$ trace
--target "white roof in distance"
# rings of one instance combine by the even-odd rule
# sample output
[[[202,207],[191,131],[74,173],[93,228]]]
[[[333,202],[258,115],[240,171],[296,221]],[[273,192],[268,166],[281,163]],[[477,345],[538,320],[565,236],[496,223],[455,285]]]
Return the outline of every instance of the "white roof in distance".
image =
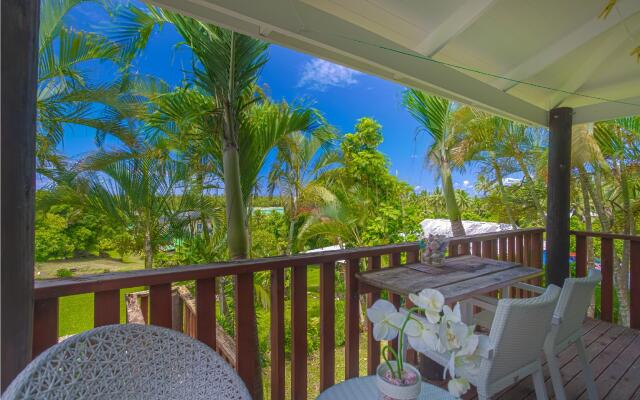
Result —
[[[557,107],[573,107],[575,124],[640,114],[640,65],[630,53],[640,42],[640,0],[620,0],[605,20],[598,16],[608,1],[602,0],[256,0],[151,0],[154,4],[168,7],[203,20],[375,75],[512,118],[539,125],[548,126],[548,110]]]
[[[469,221],[463,220],[462,222],[467,235],[472,235],[495,232],[505,231],[515,229],[512,225],[508,224],[474,221]],[[446,237],[453,237],[450,220],[446,219],[425,219],[420,224],[426,237],[428,234],[436,235],[443,235]]]

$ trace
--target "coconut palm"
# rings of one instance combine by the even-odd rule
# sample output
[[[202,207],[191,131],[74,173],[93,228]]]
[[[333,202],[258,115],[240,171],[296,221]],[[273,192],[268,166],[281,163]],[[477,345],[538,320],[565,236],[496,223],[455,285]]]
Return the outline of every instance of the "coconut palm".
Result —
[[[542,201],[541,197],[536,189],[536,182],[532,174],[531,169],[541,169],[546,174],[546,155],[543,147],[541,138],[543,134],[542,130],[524,125],[514,121],[505,121],[502,148],[505,156],[515,161],[523,175],[523,187],[529,199],[536,211],[540,223],[544,224],[546,220],[546,214],[542,205]]]
[[[611,197],[614,207],[621,210],[621,218],[622,228],[625,234],[634,235],[636,231],[636,218],[637,208],[633,207],[637,177],[633,175],[638,168],[638,161],[640,157],[640,117],[636,116],[598,123],[595,125],[594,134],[595,138],[611,172],[611,176],[617,184],[612,189]],[[618,267],[613,270],[618,293],[620,320],[623,325],[628,326],[629,320],[628,278],[629,269],[630,249],[628,241],[623,241],[623,257]]]
[[[46,173],[49,168],[61,169],[65,158],[55,149],[63,140],[66,125],[80,125],[95,129],[98,133],[98,137],[107,133],[118,135],[126,130],[122,119],[139,112],[140,106],[123,88],[123,83],[119,80],[96,84],[90,79],[91,69],[86,67],[96,61],[106,61],[116,64],[120,63],[121,49],[116,43],[97,33],[78,31],[64,26],[64,19],[71,9],[86,0],[50,0],[42,2],[39,35],[37,107],[38,111],[37,122],[36,157],[40,173]]]
[[[430,136],[433,142],[427,151],[427,161],[438,168],[447,211],[451,224],[452,231],[454,236],[465,236],[465,231],[461,219],[461,213],[456,200],[452,177],[452,171],[455,166],[452,162],[451,150],[457,143],[457,138],[461,127],[456,115],[455,104],[445,99],[435,96],[428,95],[418,90],[412,89],[403,92],[403,103],[409,112],[420,124],[420,130]]]
[[[504,185],[504,177],[514,172],[513,158],[508,156],[510,151],[505,144],[505,138],[509,121],[502,118],[468,108],[464,108],[460,111],[467,113],[465,125],[467,131],[465,136],[452,151],[452,155],[458,164],[469,162],[480,164],[480,173],[486,177],[493,177],[492,184],[497,186],[508,221],[511,225],[516,226],[510,199]]]
[[[330,198],[330,193],[323,183],[316,178],[339,161],[339,154],[330,142],[336,136],[328,130],[329,135],[310,134],[297,131],[291,133],[281,140],[277,147],[278,152],[269,174],[269,190],[272,195],[277,188],[285,203],[285,209],[289,219],[288,244],[288,253],[291,254],[297,251],[296,237],[299,224],[303,215],[308,214],[312,207],[320,200]]]

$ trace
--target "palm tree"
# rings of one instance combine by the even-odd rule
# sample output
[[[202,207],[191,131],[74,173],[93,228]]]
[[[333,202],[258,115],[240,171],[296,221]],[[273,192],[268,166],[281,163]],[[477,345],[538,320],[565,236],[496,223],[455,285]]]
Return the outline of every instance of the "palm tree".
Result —
[[[55,149],[63,140],[65,127],[71,124],[89,127],[97,131],[98,137],[107,133],[118,135],[126,131],[122,119],[139,111],[140,105],[125,92],[121,81],[115,80],[111,82],[96,84],[91,83],[90,74],[92,70],[84,67],[95,61],[108,61],[115,64],[120,64],[121,49],[116,43],[99,34],[74,30],[64,26],[64,18],[73,7],[88,0],[50,0],[42,2],[39,35],[37,107],[37,129],[36,156],[40,173],[47,174],[47,170],[51,168],[61,169],[65,158]]]
[[[298,250],[296,244],[297,230],[303,215],[308,214],[311,208],[320,200],[329,198],[330,194],[327,188],[316,178],[339,161],[339,155],[330,142],[335,136],[330,130],[328,135],[308,134],[297,131],[289,134],[277,145],[278,152],[269,174],[269,190],[272,195],[277,188],[285,203],[285,209],[289,218],[288,245],[288,253],[292,254]],[[304,204],[310,205],[305,210]]]
[[[224,186],[227,227],[227,236],[230,258],[239,259],[248,257],[247,211],[241,176],[240,144],[242,140],[242,126],[247,117],[247,112],[256,100],[254,87],[260,70],[267,60],[266,51],[268,46],[265,42],[243,35],[175,13],[152,7],[147,10],[142,10],[134,6],[121,9],[112,34],[116,41],[129,51],[130,57],[143,49],[154,27],[168,23],[172,24],[184,40],[182,44],[190,49],[194,57],[193,70],[194,84],[202,94],[210,96],[211,108],[206,112],[216,119],[218,128],[208,134],[215,138],[219,146]]]
[[[427,152],[427,160],[438,168],[447,211],[451,224],[452,231],[454,236],[465,236],[465,231],[461,219],[461,214],[456,200],[452,177],[452,161],[451,150],[457,143],[457,137],[460,132],[459,122],[456,115],[455,105],[448,100],[435,96],[428,95],[418,90],[412,89],[403,92],[403,103],[410,113],[420,124],[420,130],[426,133],[432,138],[433,142]]]
[[[467,133],[452,152],[453,156],[458,164],[468,162],[479,163],[481,173],[485,176],[493,176],[493,184],[497,186],[508,220],[511,225],[516,226],[510,199],[508,198],[503,179],[515,170],[512,164],[512,158],[507,156],[509,151],[504,144],[509,121],[486,113],[467,108],[460,110],[468,114],[466,123]]]
[[[503,146],[504,156],[513,159],[519,167],[523,175],[523,186],[538,215],[540,222],[544,224],[546,220],[546,214],[542,206],[542,201],[539,196],[535,186],[535,181],[530,171],[531,165],[536,165],[537,161],[541,167],[546,168],[546,158],[541,141],[542,130],[530,127],[514,121],[507,121],[504,126]]]
[[[636,219],[637,208],[633,207],[633,194],[635,185],[633,173],[638,168],[637,161],[640,157],[640,117],[635,116],[597,123],[593,132],[600,149],[608,164],[613,178],[616,184],[612,191],[612,204],[621,211],[622,230],[625,234],[634,235],[636,231]],[[618,267],[614,269],[614,276],[616,280],[616,286],[618,293],[620,320],[623,325],[628,326],[629,320],[628,275],[629,271],[630,249],[628,241],[623,241],[623,257]]]
[[[184,189],[189,172],[185,165],[172,160],[162,160],[155,157],[152,152],[141,153],[115,152],[111,153],[102,151],[89,156],[85,161],[82,169],[97,172],[90,175],[87,191],[84,195],[85,200],[89,207],[99,212],[115,224],[128,227],[138,241],[145,257],[145,269],[152,269],[154,256],[161,244],[167,244],[173,237],[178,236],[186,224],[190,223],[189,212],[208,208],[206,200],[197,193],[179,192]]]

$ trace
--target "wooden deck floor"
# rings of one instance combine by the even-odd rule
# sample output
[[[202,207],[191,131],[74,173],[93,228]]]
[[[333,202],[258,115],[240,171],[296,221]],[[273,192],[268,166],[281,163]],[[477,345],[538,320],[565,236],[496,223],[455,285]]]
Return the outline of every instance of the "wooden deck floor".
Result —
[[[587,319],[584,324],[584,340],[587,347],[587,352],[594,374],[600,398],[613,400],[640,399],[640,331],[627,328],[601,321]],[[568,399],[587,399],[581,371],[574,346],[559,354],[562,375]],[[509,388],[494,399],[502,400],[535,400],[532,378],[528,378]],[[545,376],[549,398],[555,398],[548,372],[545,364]],[[473,399],[477,397],[470,393],[464,398]]]

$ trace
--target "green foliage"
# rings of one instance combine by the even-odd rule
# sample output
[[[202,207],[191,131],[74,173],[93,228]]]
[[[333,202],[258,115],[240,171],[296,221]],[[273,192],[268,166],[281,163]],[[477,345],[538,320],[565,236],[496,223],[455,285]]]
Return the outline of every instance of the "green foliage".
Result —
[[[56,276],[59,278],[63,278],[72,277],[74,272],[69,269],[65,268],[61,268],[57,270],[56,271]]]

